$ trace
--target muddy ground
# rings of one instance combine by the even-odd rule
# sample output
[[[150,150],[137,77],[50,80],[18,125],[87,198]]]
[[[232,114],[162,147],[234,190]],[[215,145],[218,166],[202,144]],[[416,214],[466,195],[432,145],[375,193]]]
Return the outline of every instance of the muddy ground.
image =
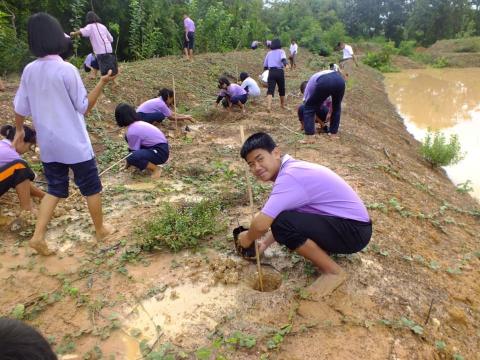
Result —
[[[39,257],[25,245],[33,229],[30,225],[13,232],[8,225],[18,211],[12,191],[0,199],[2,231],[0,254],[0,315],[19,317],[41,330],[64,359],[141,359],[143,353],[158,359],[480,359],[480,215],[479,204],[468,195],[459,193],[442,170],[433,169],[418,155],[419,144],[408,134],[385,93],[381,74],[361,65],[350,80],[344,102],[339,141],[320,134],[315,145],[300,145],[295,108],[301,101],[297,86],[326,62],[305,52],[299,55],[299,70],[287,73],[288,112],[280,110],[276,99],[272,113],[266,113],[264,100],[249,105],[246,115],[211,109],[215,98],[216,76],[240,72],[261,73],[262,50],[197,56],[193,65],[174,56],[123,65],[117,92],[108,88],[86,123],[102,170],[124,155],[126,147],[113,119],[113,109],[120,100],[136,104],[156,95],[158,87],[171,86],[174,75],[179,111],[192,113],[198,121],[188,133],[174,132],[174,124],[168,122],[159,126],[170,137],[171,157],[159,181],[117,167],[103,176],[105,218],[120,231],[100,244],[92,240],[93,234],[85,203],[76,193],[60,205],[49,228],[48,243],[59,250],[55,256]],[[357,254],[337,259],[350,275],[346,283],[322,302],[311,301],[305,287],[318,277],[309,263],[277,246],[266,254],[264,268],[283,280],[278,290],[263,293],[252,289],[253,264],[234,256],[230,231],[239,223],[247,225],[250,216],[242,163],[238,155],[240,144],[239,124],[244,126],[247,135],[260,130],[271,132],[284,153],[328,166],[346,179],[365,201],[374,224],[374,235],[368,248]],[[139,251],[137,230],[167,202],[176,203],[216,197],[222,204],[222,232],[204,239],[197,248],[174,253],[165,249],[149,252]],[[6,93],[0,93],[1,123],[13,122],[12,100],[19,79],[9,78]],[[260,209],[270,187],[255,185],[255,207]],[[28,158],[43,181],[37,154]],[[93,82],[86,79],[87,87],[92,88]]]

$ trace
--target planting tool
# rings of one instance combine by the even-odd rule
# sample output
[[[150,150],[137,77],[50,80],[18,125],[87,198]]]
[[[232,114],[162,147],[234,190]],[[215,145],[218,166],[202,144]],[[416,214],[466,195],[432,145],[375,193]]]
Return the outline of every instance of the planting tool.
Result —
[[[178,122],[177,118],[176,103],[176,98],[175,81],[173,74],[172,77],[173,92],[174,102],[174,107],[175,125],[175,134],[178,130]]]
[[[245,164],[245,172],[248,192],[250,205],[251,214],[252,220],[255,213],[253,201],[253,196],[252,187],[250,182],[249,171],[247,166]],[[260,291],[264,292],[263,291],[263,277],[261,269],[260,258],[258,244],[257,240],[255,240],[255,254],[257,266],[258,275],[259,279]],[[241,143],[243,144],[245,140],[244,130],[242,125],[240,125]]]
[[[132,153],[131,152],[129,153],[125,156],[119,160],[117,161],[106,169],[104,170],[100,173],[99,172],[99,176],[101,176],[115,166],[129,157]]]

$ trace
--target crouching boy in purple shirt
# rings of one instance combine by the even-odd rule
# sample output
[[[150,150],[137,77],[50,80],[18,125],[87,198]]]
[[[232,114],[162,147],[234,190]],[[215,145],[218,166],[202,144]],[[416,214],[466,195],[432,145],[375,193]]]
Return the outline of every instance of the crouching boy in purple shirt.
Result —
[[[139,116],[135,111],[133,107],[125,103],[121,103],[116,107],[115,114],[115,118],[118,126],[127,128],[125,136],[131,154],[127,159],[127,167],[132,165],[141,170],[148,169],[151,173],[151,178],[159,178],[161,174],[157,165],[165,163],[168,159],[169,155],[169,148],[167,140],[163,132],[153,125],[141,120]]]
[[[275,241],[286,246],[311,261],[322,274],[310,287],[313,296],[318,299],[332,292],[346,280],[346,273],[330,258],[329,254],[348,254],[358,252],[368,244],[372,233],[372,225],[367,211],[362,201],[352,188],[338,175],[324,166],[294,159],[288,155],[282,155],[272,138],[267,133],[256,133],[248,138],[242,146],[241,155],[247,162],[252,173],[261,181],[273,181],[274,185],[269,198],[261,211],[253,218],[249,230],[240,234],[239,241],[242,247],[247,248],[255,241],[271,230],[259,243],[260,254]]]
[[[218,81],[218,87],[220,91],[216,101],[216,107],[222,100],[222,105],[229,111],[233,105],[239,106],[243,113],[245,111],[244,104],[248,101],[248,93],[240,85],[232,83],[225,77],[221,77]]]

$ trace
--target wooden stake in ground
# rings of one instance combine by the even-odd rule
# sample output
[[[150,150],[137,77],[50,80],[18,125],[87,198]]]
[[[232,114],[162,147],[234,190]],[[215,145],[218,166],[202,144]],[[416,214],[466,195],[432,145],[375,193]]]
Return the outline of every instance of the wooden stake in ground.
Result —
[[[246,177],[248,194],[249,198],[251,215],[252,219],[254,218],[255,212],[253,201],[253,196],[252,187],[250,182],[249,171],[247,166],[245,164],[245,173]],[[261,268],[259,250],[258,243],[255,239],[255,246],[256,260],[257,268],[259,283],[260,291],[264,292],[263,281],[263,276]],[[245,140],[244,130],[242,124],[240,127],[241,141],[242,145]]]
[[[129,153],[125,156],[124,157],[117,161],[106,169],[104,170],[100,173],[99,172],[99,176],[101,176],[115,166],[129,157],[132,153],[131,152]]]
[[[174,103],[174,107],[175,125],[175,134],[178,130],[177,112],[176,110],[176,98],[175,81],[173,74],[172,76],[173,91]]]

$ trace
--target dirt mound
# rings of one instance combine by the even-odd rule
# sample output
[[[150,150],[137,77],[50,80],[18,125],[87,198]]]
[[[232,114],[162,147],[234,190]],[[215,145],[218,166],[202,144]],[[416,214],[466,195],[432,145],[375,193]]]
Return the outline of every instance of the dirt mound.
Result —
[[[471,37],[469,38],[440,40],[436,42],[426,50],[432,54],[449,53],[473,53],[480,52],[480,37]]]

